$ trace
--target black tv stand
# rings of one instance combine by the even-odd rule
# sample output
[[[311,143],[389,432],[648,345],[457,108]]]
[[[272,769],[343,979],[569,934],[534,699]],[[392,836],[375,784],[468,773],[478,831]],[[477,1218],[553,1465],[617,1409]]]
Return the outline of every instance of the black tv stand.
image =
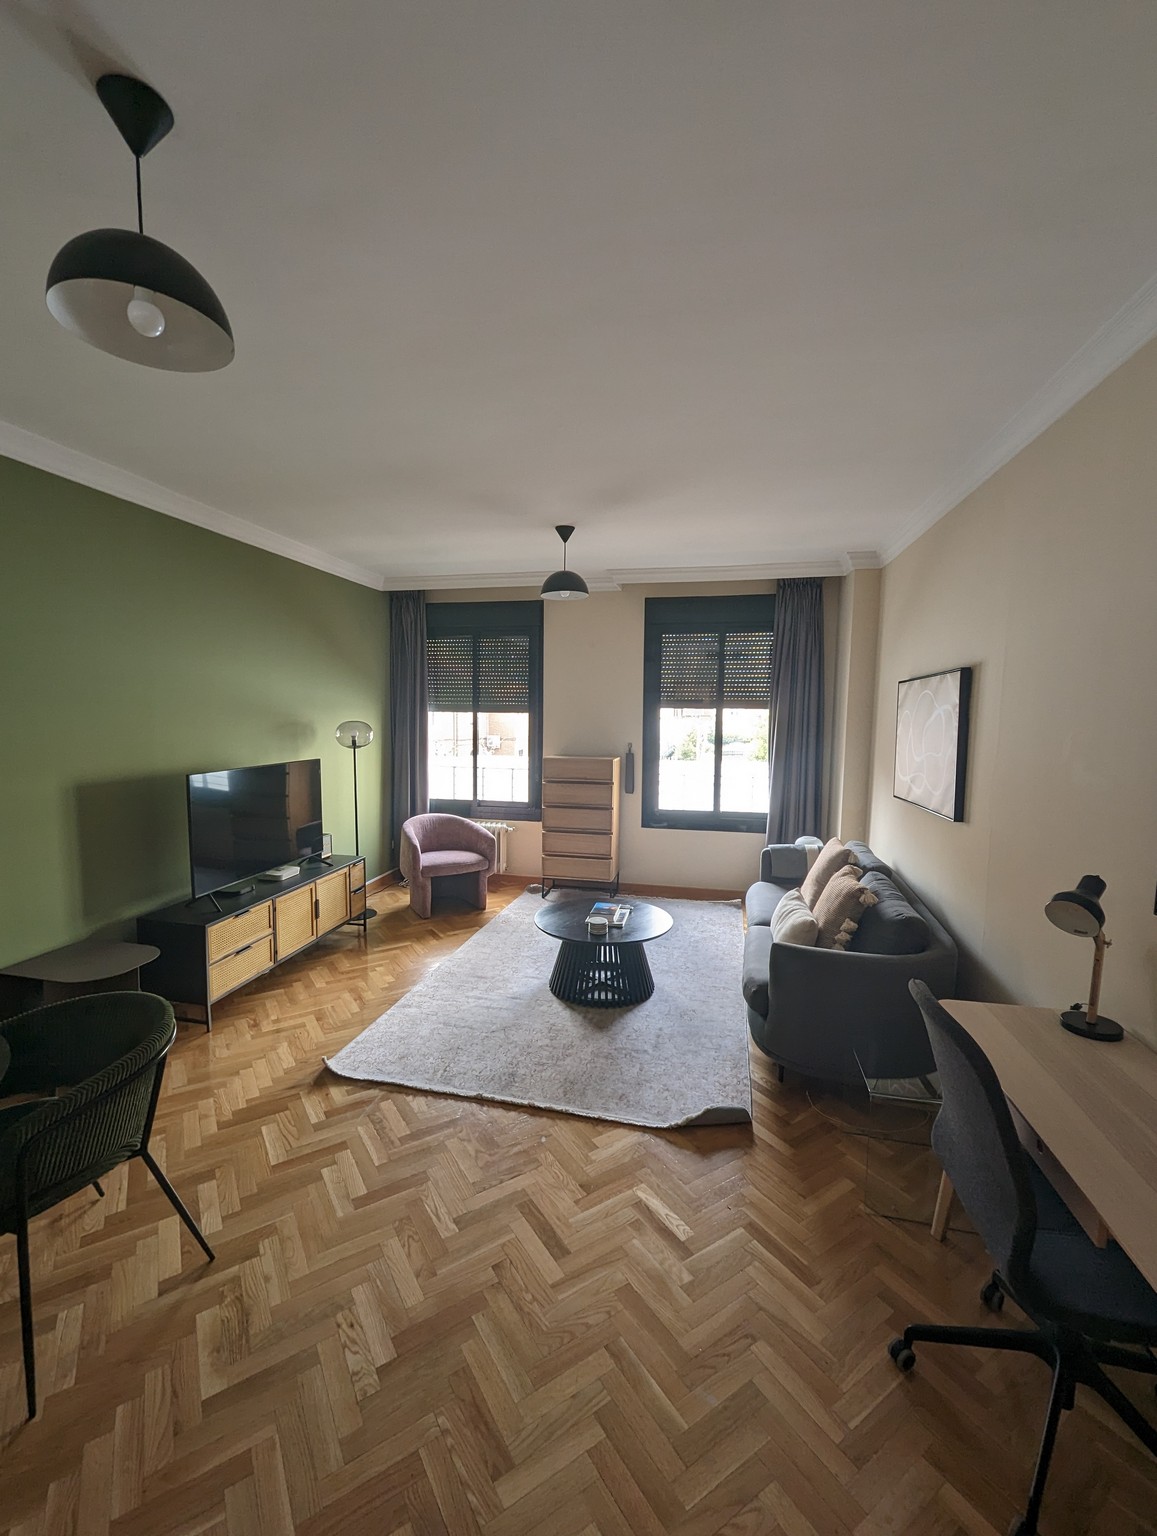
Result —
[[[142,985],[172,1001],[179,1017],[192,1018],[211,1027],[212,1004],[348,922],[365,927],[365,858],[335,854],[329,862],[259,891],[253,888],[245,892],[224,888],[192,902],[177,903],[137,919],[139,942],[155,945],[161,954],[142,969]]]

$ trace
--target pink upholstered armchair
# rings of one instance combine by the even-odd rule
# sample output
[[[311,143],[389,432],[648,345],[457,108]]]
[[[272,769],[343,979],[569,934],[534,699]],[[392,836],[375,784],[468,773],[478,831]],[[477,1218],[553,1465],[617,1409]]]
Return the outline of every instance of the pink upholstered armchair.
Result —
[[[479,910],[487,908],[487,879],[497,869],[497,841],[490,831],[469,820],[452,814],[429,813],[409,818],[401,828],[400,867],[409,889],[411,910],[423,918],[431,917],[432,880],[444,876],[473,874],[471,900]]]

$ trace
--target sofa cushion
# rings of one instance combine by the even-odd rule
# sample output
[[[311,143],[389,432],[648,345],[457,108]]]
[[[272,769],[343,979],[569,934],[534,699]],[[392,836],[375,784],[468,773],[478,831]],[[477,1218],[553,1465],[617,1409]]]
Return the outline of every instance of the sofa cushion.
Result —
[[[777,907],[788,889],[786,885],[774,882],[760,881],[749,887],[745,897],[746,918],[748,927],[770,925]]]
[[[821,893],[814,912],[819,928],[817,948],[844,949],[856,931],[864,907],[876,904],[877,898],[872,891],[861,884],[857,871],[850,867],[837,869],[828,881]]]
[[[893,873],[892,868],[876,855],[866,843],[848,839],[846,845],[854,856],[854,861],[863,872],[877,872],[891,879]]]
[[[794,889],[786,893],[778,904],[771,925],[773,942],[814,946],[818,937],[818,924],[814,915],[804,900],[800,889]]]
[[[770,1010],[769,986],[772,939],[771,928],[764,926],[748,929],[744,946],[742,985],[743,995],[749,1007],[766,1020]]]
[[[861,884],[877,896],[876,904],[866,908],[861,914],[858,928],[848,945],[849,950],[886,955],[900,955],[921,953],[927,949],[930,941],[930,930],[927,922],[915,909],[891,879],[876,871],[869,871],[862,876]]]
[[[831,838],[817,856],[801,885],[803,896],[809,907],[814,911],[819,897],[832,875],[853,861],[853,853],[837,838]]]

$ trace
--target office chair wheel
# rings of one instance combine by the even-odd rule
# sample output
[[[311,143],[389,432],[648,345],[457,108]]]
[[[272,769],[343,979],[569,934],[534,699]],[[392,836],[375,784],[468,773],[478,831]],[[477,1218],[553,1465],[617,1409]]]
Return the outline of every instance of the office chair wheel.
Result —
[[[994,1276],[981,1290],[980,1299],[988,1311],[995,1313],[1002,1312],[1005,1296],[997,1278]]]
[[[914,1352],[904,1341],[902,1337],[893,1340],[888,1347],[888,1353],[899,1370],[906,1374],[913,1369],[916,1359]]]

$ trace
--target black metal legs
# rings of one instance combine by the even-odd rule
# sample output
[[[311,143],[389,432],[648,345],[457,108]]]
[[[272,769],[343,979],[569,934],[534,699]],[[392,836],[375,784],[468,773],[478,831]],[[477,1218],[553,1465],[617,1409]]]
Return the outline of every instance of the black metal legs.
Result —
[[[209,1259],[213,1260],[215,1256],[196,1223],[146,1146],[140,1154],[147,1167],[168,1198],[183,1222]]]
[[[35,1418],[37,1409],[35,1369],[35,1355],[27,1222],[26,1218],[21,1220],[17,1233],[17,1248],[22,1340],[28,1414],[29,1419]]]
[[[1103,1371],[1100,1362],[1152,1375],[1157,1373],[1157,1362],[1149,1356],[1116,1345],[1097,1343],[1065,1329],[1015,1330],[965,1326],[913,1325],[889,1345],[889,1353],[901,1371],[911,1371],[916,1361],[911,1345],[924,1342],[987,1348],[1034,1355],[1049,1364],[1054,1375],[1035,1468],[1024,1515],[1013,1525],[1011,1536],[1036,1536],[1047,1478],[1062,1414],[1074,1407],[1077,1385],[1087,1385],[1097,1392],[1151,1452],[1157,1456],[1157,1430]]]
[[[642,943],[588,943],[563,940],[549,982],[550,991],[561,1000],[589,1007],[622,1007],[643,1002],[654,993],[654,981]]]

